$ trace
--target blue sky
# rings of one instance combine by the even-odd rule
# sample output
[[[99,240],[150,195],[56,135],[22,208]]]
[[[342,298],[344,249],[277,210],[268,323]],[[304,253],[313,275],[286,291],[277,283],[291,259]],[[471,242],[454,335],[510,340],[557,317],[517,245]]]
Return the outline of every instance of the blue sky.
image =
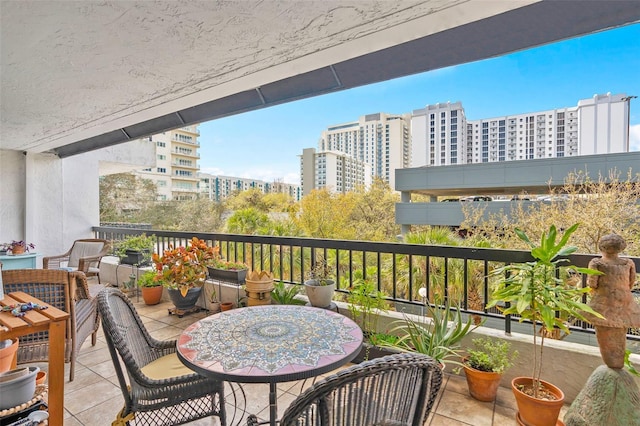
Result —
[[[573,106],[580,100],[608,92],[639,96],[631,102],[631,150],[640,152],[640,27],[639,23],[615,29],[519,52],[504,56],[442,69],[294,102],[204,123],[200,127],[200,166],[202,172],[266,180],[281,179],[289,183],[299,183],[299,156],[304,148],[315,147],[322,132],[326,127],[356,120],[362,115],[379,112],[394,113],[407,113],[433,103],[461,101],[467,118],[472,120]]]

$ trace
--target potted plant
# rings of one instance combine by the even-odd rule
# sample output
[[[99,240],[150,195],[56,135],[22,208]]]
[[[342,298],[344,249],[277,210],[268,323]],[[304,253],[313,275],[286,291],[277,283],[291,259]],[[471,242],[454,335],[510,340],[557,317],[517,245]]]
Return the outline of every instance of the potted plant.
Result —
[[[324,259],[319,259],[309,272],[304,283],[305,291],[311,305],[315,307],[326,308],[331,306],[332,301],[335,290],[335,282],[332,278],[332,271]]]
[[[524,423],[545,426],[555,426],[564,400],[564,395],[561,390],[548,382],[541,380],[545,332],[552,333],[557,327],[566,333],[570,332],[565,322],[569,316],[584,320],[583,312],[588,312],[601,318],[602,317],[586,304],[581,302],[583,296],[590,289],[573,286],[565,282],[560,267],[570,268],[574,271],[585,274],[599,274],[600,272],[591,269],[572,266],[566,257],[576,251],[576,247],[567,245],[570,236],[578,228],[578,224],[573,224],[557,241],[558,233],[554,225],[541,235],[540,245],[535,245],[521,229],[515,229],[517,236],[531,247],[532,261],[526,263],[507,265],[496,270],[492,275],[503,277],[493,292],[488,308],[496,306],[505,314],[518,315],[520,322],[530,321],[532,325],[533,339],[532,351],[533,369],[531,377],[515,377],[512,382],[512,387],[518,406],[518,419]]]
[[[120,264],[135,265],[146,265],[150,264],[152,254],[156,243],[156,239],[155,235],[148,236],[144,233],[139,235],[132,235],[126,237],[115,245],[115,253],[120,259]]]
[[[26,253],[24,252],[29,252],[30,249],[34,249],[35,245],[32,243],[27,243],[21,239],[20,241],[12,240],[11,243],[5,244],[6,250],[10,251],[12,255],[16,255]]]
[[[162,298],[163,290],[162,281],[158,280],[158,274],[154,271],[147,271],[142,274],[138,280],[138,284],[141,288],[142,297],[146,305],[155,305],[159,303]]]
[[[467,355],[462,359],[462,363],[465,373],[466,379],[471,396],[478,400],[488,402],[495,400],[500,382],[504,371],[508,368],[512,366],[513,361],[518,355],[517,351],[511,351],[511,344],[504,340],[493,339],[486,337],[473,339],[473,349],[467,349]]]
[[[347,297],[348,309],[352,318],[362,329],[365,338],[361,352],[356,357],[354,362],[358,363],[364,361],[399,352],[390,348],[397,340],[397,336],[378,332],[378,320],[380,312],[387,313],[387,303],[382,292],[376,289],[375,279],[378,269],[374,267],[368,267],[366,276],[359,270],[353,273],[354,278]],[[348,278],[344,277],[342,281],[346,288],[348,284]]]
[[[177,311],[190,311],[194,308],[207,275],[207,263],[218,256],[217,248],[209,246],[203,240],[193,237],[186,248],[182,246],[175,248],[171,246],[160,257],[156,252],[151,256],[157,270],[157,280],[162,281],[175,305]]]
[[[274,288],[271,292],[271,297],[273,301],[277,304],[292,305],[305,305],[305,301],[297,298],[296,296],[300,293],[301,289],[299,285],[288,285],[281,281],[277,281],[279,282],[274,282]]]
[[[420,321],[407,316],[390,330],[392,334],[396,334],[400,336],[394,346],[406,351],[414,351],[430,356],[442,365],[443,369],[448,363],[460,365],[459,361],[453,361],[454,358],[460,358],[460,341],[470,332],[476,329],[479,325],[474,325],[472,316],[468,316],[466,322],[464,321],[459,307],[452,308],[449,302],[442,305],[427,305],[427,315],[431,318],[425,318]]]
[[[208,274],[210,278],[216,280],[241,284],[245,281],[246,275],[249,267],[244,263],[227,261],[217,257],[210,260],[207,263]]]

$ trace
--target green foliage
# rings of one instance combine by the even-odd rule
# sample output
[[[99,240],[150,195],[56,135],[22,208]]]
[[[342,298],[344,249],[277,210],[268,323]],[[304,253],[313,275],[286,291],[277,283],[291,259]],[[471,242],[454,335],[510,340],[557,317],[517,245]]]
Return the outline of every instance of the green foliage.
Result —
[[[535,245],[523,231],[516,229],[517,236],[531,247],[531,254],[535,260],[522,264],[507,265],[494,271],[492,275],[505,277],[494,290],[488,308],[496,306],[505,314],[519,315],[520,322],[527,320],[532,321],[533,331],[533,362],[534,397],[537,397],[542,364],[542,353],[544,342],[544,332],[538,348],[536,324],[540,324],[541,328],[551,332],[557,327],[566,333],[570,333],[564,319],[570,316],[584,320],[583,311],[602,317],[587,305],[581,302],[582,295],[590,291],[590,289],[570,286],[555,274],[560,266],[568,267],[570,262],[565,257],[577,251],[576,247],[567,245],[570,237],[580,224],[575,224],[566,230],[557,243],[558,233],[554,225],[542,234],[540,244]],[[601,274],[601,272],[586,268],[571,267],[577,272],[584,274]],[[509,306],[502,306],[498,303],[505,303]],[[556,310],[562,315],[556,316]]]
[[[511,344],[507,341],[488,338],[478,338],[473,340],[474,349],[467,350],[468,356],[465,361],[467,365],[477,370],[488,372],[493,372],[501,374],[507,369],[512,366],[514,360],[518,355],[518,351],[511,351]]]
[[[297,285],[286,285],[283,281],[274,282],[274,288],[271,292],[271,297],[277,304],[290,305],[304,305],[306,301],[295,298],[301,292],[301,287]]]
[[[156,280],[157,275],[158,275],[156,271],[146,271],[139,277],[138,282],[139,287],[155,287],[163,285],[161,281]]]
[[[354,321],[359,324],[365,333],[369,335],[374,335],[377,331],[377,327],[378,313],[375,311],[387,312],[387,303],[382,292],[377,290],[375,277],[377,276],[377,270],[371,267],[367,269],[367,278],[365,279],[361,271],[355,271],[354,274],[353,284],[349,291],[347,298],[348,308]],[[344,283],[346,287],[346,278]]]
[[[130,250],[142,252],[144,261],[148,263],[151,259],[157,239],[155,235],[147,235],[144,233],[139,235],[131,235],[127,236],[122,240],[115,244],[115,254],[120,257],[126,256],[126,250]]]
[[[258,230],[265,227],[269,223],[269,219],[266,213],[258,211],[256,208],[250,207],[235,212],[227,221],[227,230],[229,233],[244,234],[249,235],[256,234]]]
[[[236,270],[234,271],[243,270],[248,270],[248,266],[245,263],[227,261],[219,258],[215,258],[207,261],[206,265],[213,268],[217,269],[226,270]]]
[[[636,376],[640,377],[640,372],[637,371],[634,367],[630,360],[631,351],[627,349],[625,350],[624,365],[627,370],[627,371]]]
[[[334,283],[333,278],[332,280],[333,275],[332,271],[325,259],[318,259],[315,264],[313,268],[308,271],[305,283],[309,285],[315,285],[324,286],[329,285]]]
[[[400,336],[396,346],[402,350],[413,351],[428,355],[443,364],[450,362],[458,365],[460,363],[450,359],[460,357],[460,347],[459,342],[470,332],[476,329],[478,325],[473,326],[471,316],[468,317],[466,323],[463,319],[460,307],[453,308],[447,303],[441,306],[426,306],[431,320],[417,321],[407,316],[390,331]]]
[[[151,180],[141,178],[130,173],[118,173],[104,176],[100,178],[99,185],[100,220],[103,222],[122,222],[124,219],[132,222],[138,222],[138,216],[140,212],[151,207],[157,198],[157,190],[155,185]]]

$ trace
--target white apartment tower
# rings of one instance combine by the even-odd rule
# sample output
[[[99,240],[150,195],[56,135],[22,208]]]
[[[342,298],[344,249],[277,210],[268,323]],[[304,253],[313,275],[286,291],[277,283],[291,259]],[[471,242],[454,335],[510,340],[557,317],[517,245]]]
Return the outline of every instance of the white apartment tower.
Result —
[[[411,122],[412,146],[412,166],[431,165],[462,164],[467,162],[466,120],[461,102],[452,103],[448,102],[429,105],[422,109],[413,111]]]
[[[410,122],[411,118],[410,114],[396,115],[381,113],[360,116],[358,121],[332,126],[323,131],[318,146],[318,152],[331,151],[347,154],[354,159],[369,165],[371,174],[369,180],[374,177],[382,178],[393,187],[395,183],[395,169],[409,167],[410,163]]]
[[[201,195],[215,201],[221,201],[227,198],[235,192],[239,192],[251,189],[257,189],[263,193],[286,193],[298,202],[302,196],[300,186],[286,183],[279,181],[268,182],[254,179],[199,173],[199,191]]]
[[[627,131],[629,115],[629,104],[624,94],[615,95],[607,94],[579,101],[578,106],[485,119],[465,121],[463,108],[460,102],[453,103],[429,105],[423,109],[414,111],[412,117],[412,167],[522,160],[626,152],[630,149]]]
[[[159,200],[183,200],[194,199],[198,197],[198,175],[199,167],[198,160],[200,156],[198,150],[200,145],[198,140],[199,134],[198,125],[191,125],[151,136],[151,140],[156,143],[156,167],[136,172],[139,176],[154,181],[157,187]]]
[[[372,182],[370,166],[362,161],[357,160],[345,153],[337,151],[322,151],[318,152],[313,148],[305,148],[300,158],[301,181],[302,193],[303,196],[308,194],[314,189],[326,188],[333,192],[344,193],[355,190],[359,187],[368,187]]]

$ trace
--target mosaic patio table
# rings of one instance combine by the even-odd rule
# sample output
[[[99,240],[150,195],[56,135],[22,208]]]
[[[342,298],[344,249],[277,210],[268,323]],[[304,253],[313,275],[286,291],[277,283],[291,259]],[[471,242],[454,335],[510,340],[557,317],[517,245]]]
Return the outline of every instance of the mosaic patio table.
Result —
[[[270,425],[276,425],[277,405],[276,383],[310,378],[333,370],[351,361],[360,350],[363,338],[362,330],[350,319],[338,313],[318,308],[287,305],[268,305],[243,308],[222,312],[200,320],[185,329],[178,339],[177,346],[178,356],[185,365],[203,375],[228,381],[246,383],[269,383]]]

